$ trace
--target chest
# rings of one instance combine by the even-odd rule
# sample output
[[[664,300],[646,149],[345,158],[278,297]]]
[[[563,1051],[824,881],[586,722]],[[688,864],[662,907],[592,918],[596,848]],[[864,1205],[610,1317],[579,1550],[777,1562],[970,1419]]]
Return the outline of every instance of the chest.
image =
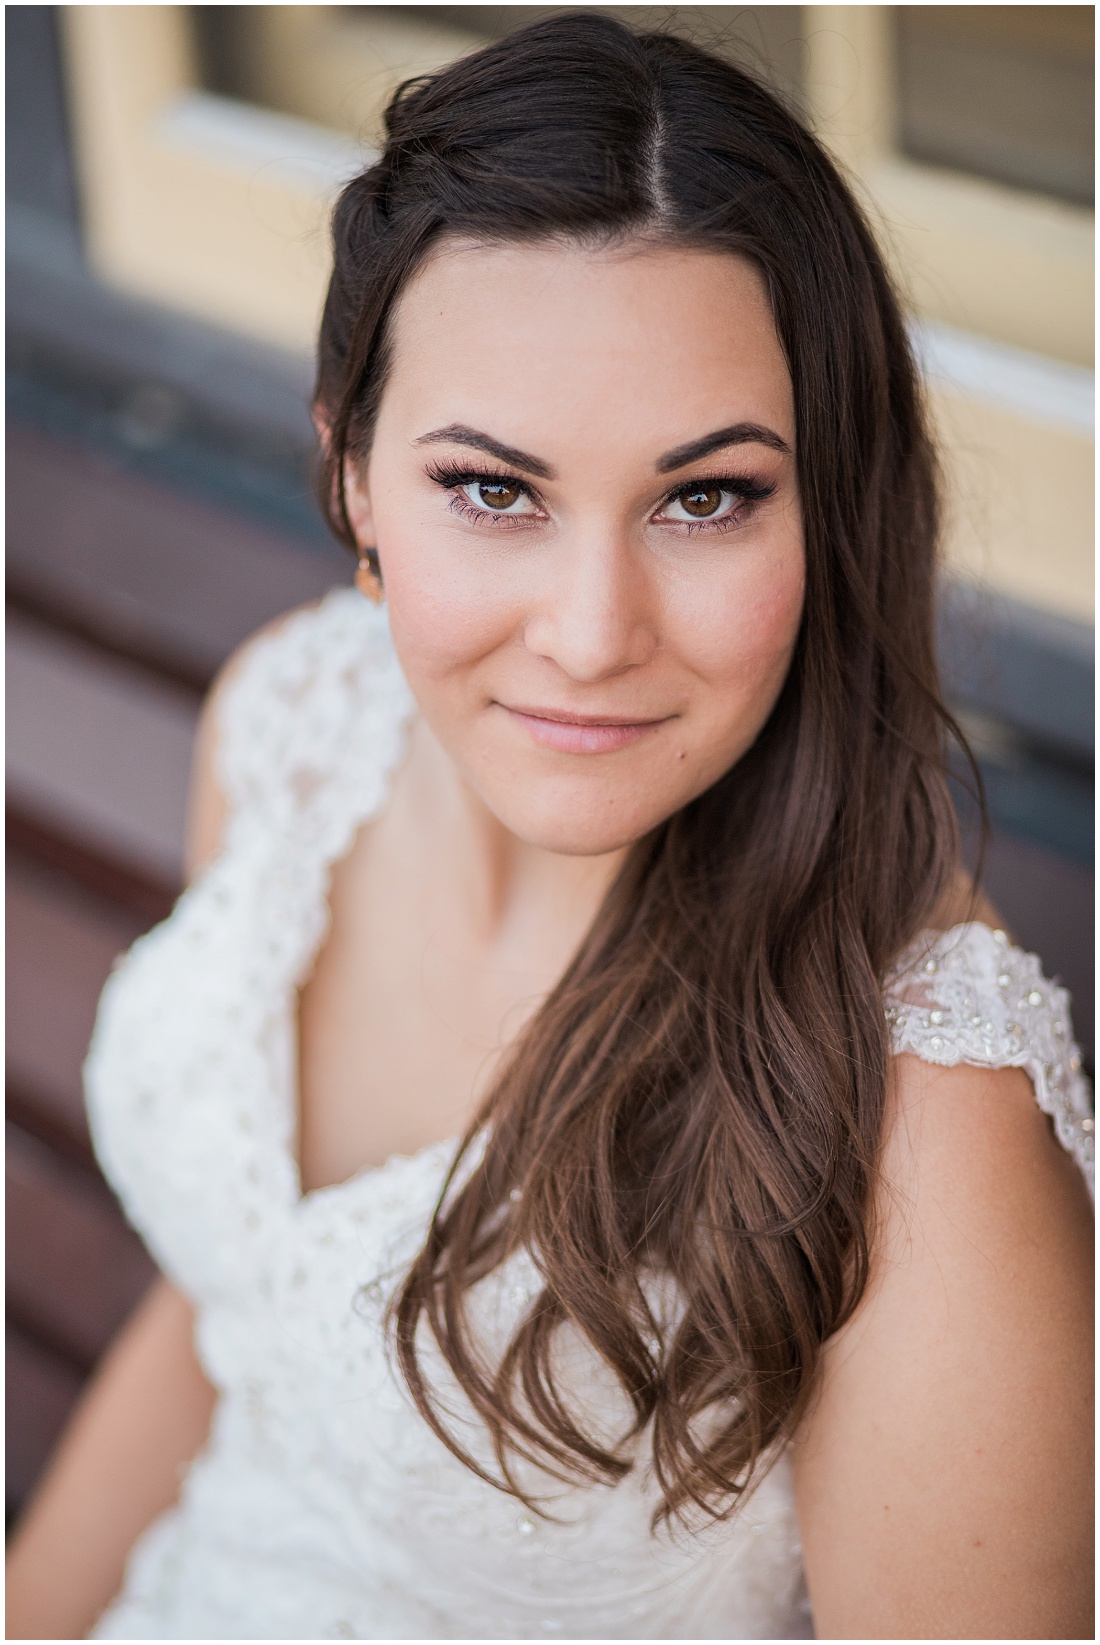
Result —
[[[553,985],[568,958],[567,943],[552,924],[522,932],[479,929],[458,869],[451,863],[434,870],[385,828],[367,833],[334,869],[329,890],[330,926],[298,998],[299,1156],[303,1185],[307,1189],[344,1180],[358,1170],[462,1132],[492,1084],[507,1049]]]

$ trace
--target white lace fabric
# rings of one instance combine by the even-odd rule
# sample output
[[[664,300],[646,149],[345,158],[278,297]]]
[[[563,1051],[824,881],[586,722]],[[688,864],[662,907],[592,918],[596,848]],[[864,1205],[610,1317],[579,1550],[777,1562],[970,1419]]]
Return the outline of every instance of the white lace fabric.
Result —
[[[421,1420],[387,1354],[380,1319],[391,1284],[418,1247],[454,1151],[452,1140],[302,1196],[295,1160],[297,991],[326,932],[329,868],[384,801],[414,705],[391,648],[384,614],[346,589],[255,643],[222,701],[220,775],[231,806],[224,848],[163,923],[137,942],[107,981],[85,1069],[89,1118],[102,1167],[162,1269],[196,1304],[198,1353],[220,1397],[209,1441],[185,1478],[179,1504],[154,1522],[132,1553],[123,1590],[94,1630],[102,1638],[798,1638],[811,1636],[789,1470],[783,1456],[732,1524],[670,1535],[649,1530],[655,1490],[643,1459],[618,1487],[557,1487],[550,1519],[536,1517],[453,1458]],[[978,924],[918,939],[887,982],[887,1007],[894,1047],[934,1062],[1024,1067],[1061,1141],[1091,1173],[1092,1123],[1064,991],[1043,978],[1037,960]],[[487,1314],[506,1329],[532,1296],[533,1275],[519,1261],[481,1284]],[[474,1453],[486,1457],[484,1437],[471,1419],[463,1433]],[[599,1365],[589,1365],[590,1387],[606,1388]]]
[[[964,1063],[989,1068],[1021,1067],[1030,1077],[1039,1106],[1051,1118],[1058,1140],[1077,1159],[1091,1190],[1094,1185],[1094,1126],[1089,1085],[1083,1073],[1081,1055],[1073,1039],[1068,991],[1044,978],[1038,958],[1011,945],[1005,932],[970,922],[939,934],[924,934],[903,952],[886,984],[886,1011],[894,1053],[910,1052],[931,1063],[952,1066]]]

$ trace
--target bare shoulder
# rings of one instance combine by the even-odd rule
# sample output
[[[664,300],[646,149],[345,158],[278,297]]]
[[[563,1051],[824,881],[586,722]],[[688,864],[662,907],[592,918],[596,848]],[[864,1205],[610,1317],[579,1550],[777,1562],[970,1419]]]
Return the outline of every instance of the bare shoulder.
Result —
[[[946,931],[958,924],[974,921],[996,929],[1005,929],[1005,924],[996,907],[968,872],[960,868],[936,909],[930,923],[933,929]]]
[[[892,1356],[918,1332],[926,1366],[940,1350],[960,1365],[982,1362],[996,1344],[1020,1361],[1054,1355],[1071,1340],[1083,1351],[1082,1332],[1091,1331],[1092,1217],[1087,1187],[1074,1159],[1057,1141],[1050,1121],[1038,1106],[1029,1076],[1020,1068],[939,1067],[910,1054],[893,1058],[874,1207],[870,1279],[863,1302],[831,1352],[834,1358],[853,1351],[862,1336],[877,1341],[877,1352]]]
[[[1020,1067],[984,1068],[964,1063],[951,1067],[936,1066],[910,1054],[892,1058],[881,1154],[876,1210],[881,1240],[908,1227],[918,1209],[923,1227],[943,1213],[954,1227],[977,1218],[991,1228],[1002,1222],[1012,1239],[1023,1238],[1022,1216],[1037,1217],[1049,1231],[1063,1214],[1068,1227],[1089,1216],[1088,1193],[1076,1163],[1056,1139],[1049,1117],[1039,1108],[1029,1075]]]
[[[1090,1637],[1092,1219],[1087,1192],[1074,1160],[1060,1147],[1022,1069],[933,1066],[907,1054],[894,1060],[876,1195],[870,1280],[855,1314],[825,1347],[816,1397],[791,1451],[817,1631],[823,1637]]]
[[[186,869],[188,881],[194,878],[216,855],[220,847],[226,820],[226,801],[218,780],[217,759],[221,728],[222,708],[226,692],[238,677],[257,646],[279,633],[302,612],[316,610],[320,602],[316,601],[290,610],[264,625],[238,646],[221,667],[208,690],[198,721],[192,755],[186,841]]]

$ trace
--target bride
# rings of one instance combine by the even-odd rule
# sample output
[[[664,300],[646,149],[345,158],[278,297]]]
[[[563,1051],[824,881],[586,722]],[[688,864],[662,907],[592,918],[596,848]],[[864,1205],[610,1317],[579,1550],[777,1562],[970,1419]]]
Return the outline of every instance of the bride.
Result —
[[[190,889],[109,980],[86,1072],[99,1158],[165,1274],[109,1355],[14,1543],[9,1580],[9,1637],[242,1638],[1089,1637],[1089,1109],[1062,992],[1009,939],[960,873],[933,656],[935,467],[899,308],[864,220],[822,148],[760,85],[690,45],[586,11],[544,20],[397,93],[383,156],[340,197],[316,401],[329,520],[358,558],[357,582],[247,644],[212,694],[197,747]]]

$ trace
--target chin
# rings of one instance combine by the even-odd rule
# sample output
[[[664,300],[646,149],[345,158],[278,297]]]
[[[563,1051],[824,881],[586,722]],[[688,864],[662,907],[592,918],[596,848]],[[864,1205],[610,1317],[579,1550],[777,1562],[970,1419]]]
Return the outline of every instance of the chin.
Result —
[[[515,794],[482,794],[501,823],[524,844],[564,856],[595,857],[622,850],[651,831],[671,812],[638,807],[636,793],[626,800],[614,794],[578,795],[544,797],[533,794],[518,801]]]

